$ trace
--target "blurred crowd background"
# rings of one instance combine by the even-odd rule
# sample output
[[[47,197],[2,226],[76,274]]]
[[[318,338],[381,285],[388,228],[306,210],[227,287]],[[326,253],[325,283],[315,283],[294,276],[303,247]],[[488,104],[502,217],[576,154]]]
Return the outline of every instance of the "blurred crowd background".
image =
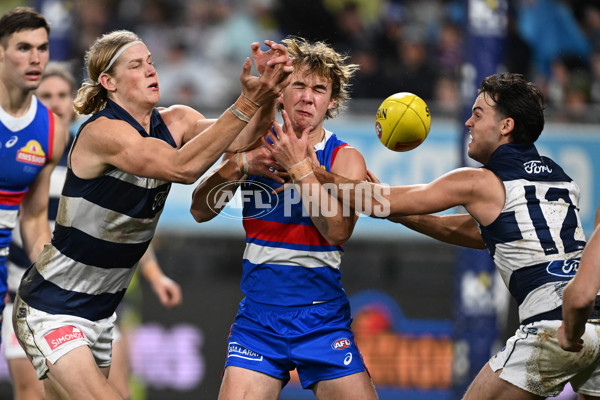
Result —
[[[202,112],[222,110],[238,96],[241,65],[252,41],[280,40],[288,35],[299,35],[312,40],[323,40],[349,55],[361,68],[353,83],[354,108],[361,109],[365,99],[381,100],[391,94],[401,91],[415,92],[426,100],[438,115],[453,115],[461,112],[460,92],[465,52],[478,52],[465,46],[466,0],[60,0],[2,1],[2,8],[7,9],[19,4],[34,6],[41,4],[54,29],[67,39],[61,49],[52,48],[51,55],[72,61],[75,74],[83,79],[83,55],[91,43],[101,34],[117,29],[128,29],[139,33],[151,51],[159,74],[163,105],[182,103],[197,107]],[[522,73],[541,87],[546,97],[549,120],[596,123],[600,121],[600,2],[585,0],[509,0],[508,34],[505,65],[508,71]]]

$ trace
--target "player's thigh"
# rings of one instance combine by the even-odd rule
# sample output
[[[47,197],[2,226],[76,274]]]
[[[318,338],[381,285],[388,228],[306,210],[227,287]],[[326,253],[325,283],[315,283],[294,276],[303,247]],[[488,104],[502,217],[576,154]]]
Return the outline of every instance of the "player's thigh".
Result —
[[[334,379],[321,381],[314,384],[311,388],[318,400],[375,400],[378,398],[371,379],[367,372],[361,372]]]
[[[99,368],[96,363],[90,349],[86,346],[80,346],[70,351],[57,360],[54,364],[47,362],[48,368],[47,377],[48,383],[57,391],[67,393],[70,399],[77,400],[75,399],[90,400],[101,399],[105,400],[120,399],[120,397],[112,386],[109,385],[107,378],[109,368]]]
[[[280,380],[265,374],[255,371],[233,366],[228,366],[225,370],[218,399],[221,400],[236,400],[240,399],[251,400],[277,400],[283,387],[283,382]]]
[[[130,397],[129,384],[129,366],[127,342],[126,342],[124,337],[119,337],[121,338],[113,340],[112,361],[108,378],[109,383],[116,389],[120,396],[126,399]]]
[[[500,378],[501,369],[494,373],[488,363],[486,363],[469,387],[462,400],[533,400],[544,399],[544,397],[538,396],[521,389]]]
[[[15,358],[7,360],[9,370],[14,390],[14,394],[15,400],[21,400],[25,399],[30,400],[44,400],[44,395],[42,382],[38,378],[34,368],[30,361],[24,357],[22,358]]]

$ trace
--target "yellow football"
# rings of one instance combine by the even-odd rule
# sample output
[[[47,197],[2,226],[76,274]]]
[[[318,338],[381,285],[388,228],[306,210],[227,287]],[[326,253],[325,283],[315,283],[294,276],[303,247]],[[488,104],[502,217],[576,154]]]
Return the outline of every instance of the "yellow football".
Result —
[[[412,150],[421,144],[426,138],[430,130],[431,116],[427,104],[419,97],[413,93],[405,92],[401,92],[390,96],[383,101],[377,111],[375,126],[378,137],[382,144],[394,151],[402,152]]]

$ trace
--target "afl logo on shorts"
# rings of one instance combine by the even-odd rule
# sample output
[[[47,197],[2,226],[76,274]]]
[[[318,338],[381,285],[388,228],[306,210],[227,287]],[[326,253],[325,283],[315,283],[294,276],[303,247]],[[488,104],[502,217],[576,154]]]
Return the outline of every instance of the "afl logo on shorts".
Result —
[[[351,346],[351,344],[350,340],[346,338],[341,338],[343,339],[339,339],[332,343],[331,347],[336,350],[342,350],[347,348]]]

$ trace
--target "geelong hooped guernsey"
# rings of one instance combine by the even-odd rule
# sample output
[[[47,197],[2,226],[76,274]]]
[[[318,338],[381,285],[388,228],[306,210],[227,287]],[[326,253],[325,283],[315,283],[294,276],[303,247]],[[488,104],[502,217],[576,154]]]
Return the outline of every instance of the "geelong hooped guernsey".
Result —
[[[316,228],[303,208],[299,193],[295,190],[287,190],[277,195],[272,195],[271,191],[281,185],[265,177],[251,176],[242,185],[244,228],[246,232],[246,246],[243,258],[243,273],[241,281],[241,289],[246,296],[255,302],[272,305],[287,306],[306,305],[336,299],[345,295],[341,282],[340,266],[343,247],[330,245]],[[329,131],[325,131],[325,138],[315,146],[316,155],[322,167],[329,171],[340,148],[348,146]]]
[[[79,179],[69,166],[62,193],[51,243],[46,245],[40,257],[25,273],[18,292],[22,299],[32,307],[53,314],[65,314],[78,316],[91,320],[106,318],[112,315],[124,295],[139,260],[146,250],[152,238],[170,188],[169,182],[133,175],[114,168],[99,177],[91,179]],[[126,121],[144,137],[150,136],[164,141],[176,148],[175,142],[157,110],[153,110],[149,135],[122,107],[109,100],[105,108],[88,119],[81,127],[101,117]]]
[[[575,275],[585,243],[585,236],[578,213],[579,187],[553,160],[539,155],[534,145],[506,144],[498,148],[485,166],[503,181],[506,197],[504,208],[498,218],[488,226],[480,226],[482,236],[504,281],[519,305],[519,316],[522,324],[544,319],[562,319],[562,294],[564,286]]]
[[[9,251],[9,245],[13,236],[12,232],[17,224],[17,216],[19,207],[32,182],[37,176],[52,155],[54,134],[54,124],[53,113],[36,98],[32,96],[30,107],[24,116],[16,118],[8,114],[0,106],[0,260],[0,269],[5,275],[6,261]],[[0,279],[0,293],[4,293],[6,286],[4,279]]]

